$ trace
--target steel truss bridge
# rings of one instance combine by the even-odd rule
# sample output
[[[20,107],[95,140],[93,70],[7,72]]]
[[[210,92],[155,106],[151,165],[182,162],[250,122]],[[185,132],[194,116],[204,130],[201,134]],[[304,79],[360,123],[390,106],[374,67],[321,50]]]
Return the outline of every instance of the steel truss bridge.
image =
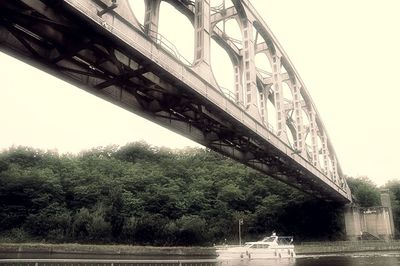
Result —
[[[212,6],[209,0],[165,0],[188,18],[194,29],[194,62],[187,62],[158,32],[161,0],[145,0],[145,19],[142,25],[135,16],[135,7],[129,5],[128,0],[0,0],[0,50],[47,71],[77,86],[183,135],[209,148],[232,158],[303,191],[324,199],[345,204],[351,202],[351,193],[344,178],[333,147],[315,106],[301,78],[279,43],[249,0],[232,0],[232,6]],[[210,64],[211,39],[215,40],[228,54],[232,62],[235,78],[234,88],[228,93],[216,83]],[[231,19],[237,20],[243,40],[234,41],[220,25]],[[254,57],[259,54],[265,54],[271,67],[271,72],[260,72],[256,66]],[[291,99],[284,98],[284,86],[290,87]],[[274,111],[268,111],[267,102],[273,103]],[[275,124],[271,127],[268,117],[275,117]]]

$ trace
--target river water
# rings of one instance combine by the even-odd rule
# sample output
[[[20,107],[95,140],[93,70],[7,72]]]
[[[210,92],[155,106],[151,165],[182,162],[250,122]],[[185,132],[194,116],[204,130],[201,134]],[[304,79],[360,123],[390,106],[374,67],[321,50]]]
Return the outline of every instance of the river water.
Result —
[[[250,262],[244,261],[231,262],[223,265],[236,266],[389,266],[400,265],[400,256],[394,255],[386,255],[372,256],[364,255],[362,256],[329,256],[311,257],[313,256],[305,257],[300,257],[295,259],[289,260],[283,260],[285,259],[277,260],[251,261]]]
[[[386,255],[372,256],[365,255],[361,256],[333,256],[315,257],[311,257],[297,258],[295,262],[291,262],[286,265],[289,266],[365,266],[369,265],[372,266],[387,266],[400,265],[400,257],[396,255]],[[269,264],[272,265],[285,265],[279,263],[275,264]]]
[[[370,256],[365,255],[361,256],[335,256],[305,257],[300,257],[293,260],[282,260],[276,261],[272,260],[268,261],[253,261],[249,263],[244,262],[242,263],[229,264],[227,265],[266,266],[389,266],[400,265],[400,257],[396,255],[390,255]]]
[[[344,255],[314,256],[300,256],[294,259],[281,259],[259,260],[249,260],[226,261],[219,263],[204,264],[200,262],[188,264],[186,265],[198,266],[202,265],[233,266],[389,266],[400,265],[400,254],[370,254],[364,253],[361,255]],[[15,253],[0,253],[0,266],[7,265],[29,265],[26,263],[15,263],[11,264],[2,262],[2,259],[53,259],[66,258],[66,254],[58,255],[56,254],[48,255],[37,253],[25,253],[21,254]],[[114,256],[106,255],[102,256],[84,255],[85,259],[89,259],[104,260],[104,259],[117,261],[135,259],[151,259],[148,257],[138,257]],[[198,259],[200,258],[180,257],[156,257],[157,260],[163,259],[168,260],[177,260]],[[81,255],[73,254],[75,255],[67,255],[68,259],[83,259]],[[75,263],[63,263],[58,265],[66,266],[79,265]],[[99,263],[101,264],[95,263],[85,263],[86,266],[101,265],[107,265]],[[113,265],[125,265],[118,262]],[[126,264],[134,266],[139,264]],[[47,263],[42,265],[52,265]],[[140,264],[141,265],[151,265],[149,264]],[[153,264],[157,266],[162,264]],[[32,266],[36,264],[28,264]]]

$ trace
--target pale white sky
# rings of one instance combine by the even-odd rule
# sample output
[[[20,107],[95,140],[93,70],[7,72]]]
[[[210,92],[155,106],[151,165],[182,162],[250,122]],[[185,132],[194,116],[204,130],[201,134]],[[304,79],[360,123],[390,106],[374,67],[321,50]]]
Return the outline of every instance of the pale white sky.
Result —
[[[398,33],[400,24],[400,1],[394,0],[367,1],[363,0],[340,0],[332,1],[310,0],[253,0],[252,2],[277,37],[305,83],[324,122],[344,172],[352,176],[366,175],[379,185],[383,185],[387,180],[400,178],[400,169],[398,162],[400,147],[400,126],[397,122],[400,89],[396,79],[400,54],[400,38]],[[56,149],[61,152],[77,152],[82,149],[111,144],[123,145],[128,142],[144,140],[151,144],[175,148],[197,145],[192,142],[107,102],[5,55],[0,53],[0,71],[1,75],[0,98],[0,150],[15,145],[25,145],[45,149]],[[176,41],[172,35],[176,28],[169,26],[166,21],[175,25],[182,25],[179,20],[186,21],[175,13],[171,16],[168,11],[162,11],[161,32],[172,41],[185,55],[190,37]],[[229,81],[223,86],[229,86]]]

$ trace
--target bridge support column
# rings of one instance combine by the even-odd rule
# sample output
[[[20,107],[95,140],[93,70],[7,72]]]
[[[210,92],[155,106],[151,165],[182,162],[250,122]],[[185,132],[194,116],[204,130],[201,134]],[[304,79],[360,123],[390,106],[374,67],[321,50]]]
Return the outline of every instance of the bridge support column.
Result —
[[[286,132],[286,120],[287,120],[285,107],[284,103],[283,98],[282,79],[280,71],[281,67],[281,61],[279,56],[275,54],[272,58],[273,59],[272,66],[273,75],[272,75],[274,91],[274,100],[276,112],[277,134],[278,137],[285,140],[287,144],[288,142]]]
[[[340,186],[342,186],[342,182],[341,177],[339,177],[337,169],[337,158],[335,156],[331,155],[332,171],[332,180]]]
[[[388,189],[382,189],[381,192],[381,202],[382,206],[388,209],[388,217],[390,226],[390,230],[388,230],[393,237],[395,233],[395,231],[393,216],[392,208],[391,206],[390,193]]]
[[[300,88],[296,81],[294,81],[292,85],[293,93],[294,116],[295,122],[296,132],[295,145],[295,149],[300,152],[301,155],[305,158],[307,158],[306,154],[305,145],[305,141],[304,126],[302,112],[302,104],[301,99]]]
[[[195,64],[201,63],[205,63],[206,65],[210,66],[210,40],[211,36],[210,31],[210,0],[196,0],[195,5],[195,21],[194,25],[195,31]]]
[[[243,79],[242,76],[243,71],[242,69],[241,62],[237,63],[239,64],[234,65],[234,69],[235,87],[236,101],[239,105],[244,106],[243,84],[242,86]]]
[[[327,176],[331,179],[331,174],[329,170],[329,162],[328,158],[329,154],[327,141],[327,137],[325,133],[326,132],[322,132],[321,138],[322,146],[322,153],[324,165],[323,164],[322,169]]]
[[[313,165],[318,168],[320,168],[319,158],[318,141],[317,143],[318,136],[316,120],[316,116],[315,111],[308,106],[308,114],[310,123],[309,128],[310,134],[311,134],[312,156],[311,160]]]
[[[362,232],[361,226],[360,211],[358,207],[351,205],[349,205],[345,207],[345,212],[344,216],[345,220],[345,224],[346,236],[348,240],[357,240],[361,238]]]
[[[269,93],[269,88],[263,87],[260,93],[260,111],[262,120],[265,125],[269,128],[268,121],[268,113],[267,108]]]
[[[210,61],[211,55],[210,46],[211,48],[211,34],[210,11],[210,0],[195,0],[194,29],[195,34],[194,61],[194,65],[193,67],[195,71],[209,82],[215,86],[218,87],[218,86],[211,69],[211,65]]]
[[[144,30],[147,35],[155,41],[157,41],[159,18],[159,13],[161,0],[145,0],[145,13]]]
[[[256,80],[257,76],[254,58],[255,58],[255,47],[253,37],[253,26],[251,22],[246,17],[242,17],[240,23],[243,39],[242,57],[243,62],[244,90],[244,100],[247,111],[254,117],[258,117],[261,122],[260,112],[258,108],[259,104],[259,93],[257,87]]]

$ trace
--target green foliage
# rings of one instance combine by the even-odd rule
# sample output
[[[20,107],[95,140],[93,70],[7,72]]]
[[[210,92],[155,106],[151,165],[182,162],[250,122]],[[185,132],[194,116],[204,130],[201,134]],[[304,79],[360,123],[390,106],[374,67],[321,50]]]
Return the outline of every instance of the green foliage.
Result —
[[[379,190],[375,184],[371,180],[366,177],[362,177],[356,178],[348,177],[347,182],[349,186],[352,193],[354,199],[357,204],[362,207],[369,207],[376,206],[380,205],[380,195]]]
[[[83,207],[77,212],[75,214],[73,218],[72,231],[72,237],[78,240],[84,240],[88,238],[89,237],[90,227],[92,223],[92,218],[90,214],[88,209]]]
[[[203,242],[205,234],[206,228],[206,223],[205,219],[197,215],[184,215],[176,221],[176,227],[179,228],[178,235],[177,234],[178,240],[178,244],[194,244]]]
[[[341,211],[339,207],[315,199],[220,155],[205,149],[189,149],[178,151],[153,147],[140,141],[122,147],[112,146],[95,148],[77,155],[61,155],[23,147],[13,148],[0,154],[0,235],[18,240],[29,238],[59,242],[65,241],[102,243],[106,242],[163,245],[194,245],[220,243],[225,239],[236,242],[238,238],[238,220],[243,218],[242,235],[244,240],[259,238],[274,231],[280,234],[294,235],[298,239],[321,239],[341,236]],[[352,183],[358,200],[372,205],[375,199],[371,196],[375,190],[370,185],[356,180]]]
[[[111,223],[106,221],[105,216],[105,212],[104,208],[100,205],[98,205],[93,213],[91,213],[91,219],[89,220],[88,227],[88,233],[91,239],[97,242],[101,242],[109,239],[114,225],[114,223],[112,227]]]
[[[60,206],[60,203],[55,202],[50,204],[42,209],[36,213],[31,213],[27,218],[25,225],[26,231],[33,235],[48,238],[50,233],[51,238],[55,238],[58,240],[62,240],[67,236],[71,221],[70,212],[64,206]]]

